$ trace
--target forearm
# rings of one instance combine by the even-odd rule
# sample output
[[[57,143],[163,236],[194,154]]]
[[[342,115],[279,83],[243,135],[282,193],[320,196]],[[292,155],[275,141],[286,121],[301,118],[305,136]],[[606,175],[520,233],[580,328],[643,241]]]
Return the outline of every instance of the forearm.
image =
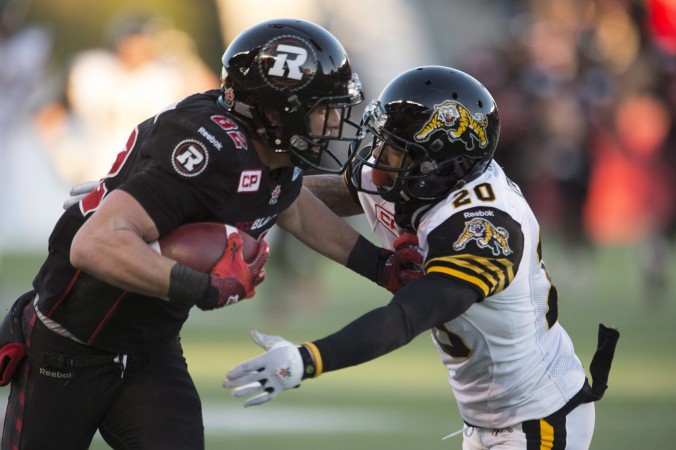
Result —
[[[157,238],[157,230],[140,206],[128,193],[114,190],[104,201],[95,214],[83,225],[74,238],[71,246],[70,259],[73,266],[117,287],[144,295],[166,298],[169,290],[170,271],[175,262],[162,256],[151,249],[147,242]]]
[[[361,205],[354,199],[345,183],[344,177],[340,175],[317,175],[305,176],[303,183],[314,195],[331,209],[337,215],[343,217],[355,215],[363,213]]]
[[[391,303],[383,307],[370,311],[334,334],[313,342],[317,349],[323,371],[326,372],[360,364],[377,358],[405,345],[417,336],[433,327],[457,318],[482,297],[477,292],[470,288],[460,284],[445,276],[428,275],[404,287],[395,295]]]
[[[303,188],[299,197],[291,208],[283,213],[279,218],[278,225],[285,230],[289,232],[306,245],[316,251],[343,265],[347,264],[348,258],[360,234],[346,222],[337,216],[323,203],[312,194],[308,189]]]

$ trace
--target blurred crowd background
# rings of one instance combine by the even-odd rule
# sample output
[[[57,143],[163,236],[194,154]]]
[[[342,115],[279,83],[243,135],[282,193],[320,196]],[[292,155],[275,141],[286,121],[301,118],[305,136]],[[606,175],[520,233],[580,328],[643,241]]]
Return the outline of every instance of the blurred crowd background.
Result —
[[[476,76],[493,93],[501,113],[502,131],[496,159],[521,187],[540,220],[544,232],[560,240],[570,262],[570,277],[583,276],[589,253],[599,246],[631,246],[636,249],[636,269],[644,274],[647,301],[658,301],[664,294],[676,226],[676,0],[370,0],[284,0],[195,0],[191,2],[176,0],[0,0],[0,253],[24,249],[46,249],[47,238],[72,185],[104,176],[134,125],[188,94],[218,87],[220,57],[228,42],[248,25],[276,17],[301,17],[325,26],[343,42],[364,85],[367,98],[376,97],[387,81],[405,69],[422,64],[450,65]],[[279,290],[300,301],[304,295],[317,298],[321,285],[312,284],[315,258],[277,232],[272,243],[274,264],[292,271],[288,283],[301,283]],[[277,317],[285,311],[272,309]]]

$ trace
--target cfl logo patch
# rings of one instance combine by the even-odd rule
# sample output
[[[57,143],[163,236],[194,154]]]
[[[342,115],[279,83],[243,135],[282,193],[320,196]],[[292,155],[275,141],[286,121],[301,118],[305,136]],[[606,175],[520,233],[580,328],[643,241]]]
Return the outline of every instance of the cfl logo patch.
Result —
[[[314,77],[317,71],[317,58],[313,48],[308,42],[298,36],[284,35],[275,38],[268,42],[261,51],[261,56],[259,60],[261,75],[268,85],[278,90],[287,89],[294,91],[307,85]]]
[[[176,146],[172,153],[172,166],[177,173],[185,177],[194,177],[200,174],[206,169],[209,159],[209,155],[204,145],[198,141],[189,139],[183,141]]]
[[[260,187],[262,171],[260,170],[245,170],[247,171],[242,171],[239,182],[238,191],[236,192],[254,192],[258,191]]]

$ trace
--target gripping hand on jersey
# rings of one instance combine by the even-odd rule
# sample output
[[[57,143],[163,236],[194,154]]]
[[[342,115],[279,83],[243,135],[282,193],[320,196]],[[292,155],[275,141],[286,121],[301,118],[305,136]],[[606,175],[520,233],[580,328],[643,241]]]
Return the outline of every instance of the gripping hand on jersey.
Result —
[[[407,232],[399,236],[394,243],[394,251],[392,252],[382,249],[380,259],[378,266],[378,284],[387,289],[394,294],[406,284],[422,277],[424,272],[421,266],[423,258],[419,248],[417,235]]]
[[[255,294],[255,287],[263,281],[265,277],[264,266],[269,256],[269,248],[266,240],[260,240],[258,246],[257,253],[251,262],[247,263],[244,259],[242,254],[243,244],[242,239],[239,233],[234,232],[229,235],[226,248],[222,256],[212,269],[210,276],[210,288],[205,297],[195,303],[201,310],[210,310],[234,304],[246,298],[252,298]]]
[[[268,402],[285,390],[298,387],[302,381],[304,366],[303,361],[297,346],[278,336],[268,336],[252,330],[251,335],[254,342],[263,348],[266,352],[233,368],[227,373],[227,377],[223,384],[224,388],[234,388],[232,395],[235,399],[254,394],[258,394],[251,397],[244,402],[245,407],[258,405]]]
[[[72,205],[77,203],[98,187],[99,183],[98,181],[90,181],[83,183],[79,184],[71,188],[71,190],[69,194],[69,198],[64,201],[63,208],[64,210],[68,209]]]

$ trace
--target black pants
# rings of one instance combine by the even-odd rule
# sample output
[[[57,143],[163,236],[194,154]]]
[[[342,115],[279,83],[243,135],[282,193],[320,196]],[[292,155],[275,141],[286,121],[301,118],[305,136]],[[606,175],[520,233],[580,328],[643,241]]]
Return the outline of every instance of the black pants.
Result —
[[[24,321],[30,357],[24,359],[12,383],[3,432],[2,450],[20,449],[37,450],[49,449],[62,450],[88,449],[95,433],[98,429],[105,441],[114,449],[204,449],[204,435],[200,400],[184,359],[179,339],[155,351],[143,354],[123,356],[98,351],[52,332],[37,318],[31,305],[26,311]]]

